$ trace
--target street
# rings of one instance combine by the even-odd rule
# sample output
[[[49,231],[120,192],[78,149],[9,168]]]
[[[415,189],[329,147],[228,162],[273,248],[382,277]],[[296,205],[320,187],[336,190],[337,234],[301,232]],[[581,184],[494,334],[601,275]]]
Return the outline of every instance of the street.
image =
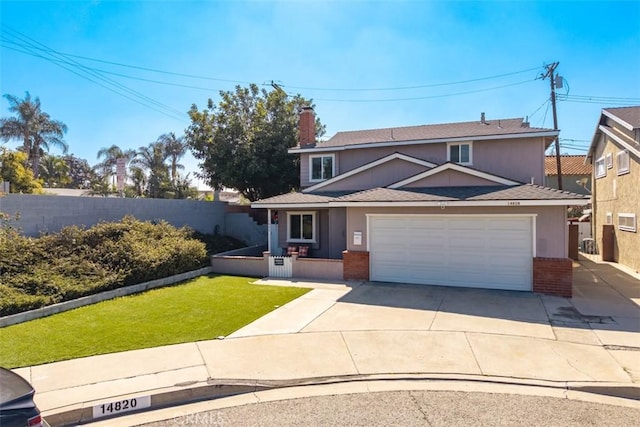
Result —
[[[164,421],[149,423],[145,427],[192,426],[496,426],[623,426],[640,425],[640,409],[549,397],[507,394],[449,391],[395,391],[385,392],[322,396],[252,404],[196,413],[186,413],[176,406],[174,417]]]

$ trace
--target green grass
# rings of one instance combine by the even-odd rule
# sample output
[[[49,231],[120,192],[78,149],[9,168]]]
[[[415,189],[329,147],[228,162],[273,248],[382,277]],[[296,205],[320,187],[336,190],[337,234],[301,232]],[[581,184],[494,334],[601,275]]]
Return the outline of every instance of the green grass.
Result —
[[[253,278],[224,276],[204,276],[175,286],[148,291],[144,293],[123,297],[16,325],[0,328],[0,366],[8,368],[23,367],[87,356],[180,343],[211,339],[227,335],[280,306],[306,293],[309,289],[252,285]]]

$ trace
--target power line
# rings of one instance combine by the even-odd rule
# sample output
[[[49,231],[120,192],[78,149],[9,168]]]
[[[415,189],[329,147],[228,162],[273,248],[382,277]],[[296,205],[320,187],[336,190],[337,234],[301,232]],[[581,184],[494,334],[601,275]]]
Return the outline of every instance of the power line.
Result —
[[[16,38],[26,44],[20,45],[29,52],[23,52],[46,60],[74,74],[117,94],[146,107],[175,119],[185,122],[184,117],[180,117],[182,112],[159,102],[139,92],[129,88],[114,80],[104,76],[76,61],[65,58],[63,54],[61,54],[41,43],[15,30],[6,27],[2,30],[5,33],[4,40],[16,44],[16,43],[6,38],[6,35]],[[35,52],[35,50],[44,52],[49,56],[44,56]],[[5,47],[19,52],[20,50],[6,46]],[[160,108],[156,108],[152,105],[154,105]]]
[[[363,92],[370,91],[390,91],[411,90],[446,86],[463,84],[499,78],[528,72],[539,69],[539,67],[536,67],[513,72],[490,76],[466,80],[443,83],[427,84],[411,86],[397,87],[371,88],[332,88],[312,87],[294,86],[281,84],[281,86],[286,88],[307,90],[326,91],[359,91]]]

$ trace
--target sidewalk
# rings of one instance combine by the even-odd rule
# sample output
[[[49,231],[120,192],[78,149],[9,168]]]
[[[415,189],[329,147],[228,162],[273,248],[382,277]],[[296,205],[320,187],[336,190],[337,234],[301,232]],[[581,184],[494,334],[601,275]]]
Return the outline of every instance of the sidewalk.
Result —
[[[70,424],[93,419],[93,406],[139,396],[153,408],[181,402],[279,387],[359,379],[428,377],[434,379],[452,379],[537,384],[575,390],[593,386],[607,388],[607,393],[636,398],[640,404],[640,281],[610,266],[583,259],[574,269],[574,299],[569,299],[524,293],[453,288],[360,283],[332,284],[264,280],[259,283],[314,287],[312,291],[221,340],[205,341],[90,357],[15,370],[37,389],[36,402],[52,425]]]

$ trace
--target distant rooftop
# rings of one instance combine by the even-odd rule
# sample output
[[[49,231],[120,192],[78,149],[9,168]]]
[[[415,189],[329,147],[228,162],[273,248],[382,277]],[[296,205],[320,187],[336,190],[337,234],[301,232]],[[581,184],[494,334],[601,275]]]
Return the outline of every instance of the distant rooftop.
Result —
[[[585,155],[560,155],[562,175],[591,175],[591,164],[585,164]],[[550,155],[545,157],[545,175],[550,176],[557,175],[557,170],[556,155]]]

